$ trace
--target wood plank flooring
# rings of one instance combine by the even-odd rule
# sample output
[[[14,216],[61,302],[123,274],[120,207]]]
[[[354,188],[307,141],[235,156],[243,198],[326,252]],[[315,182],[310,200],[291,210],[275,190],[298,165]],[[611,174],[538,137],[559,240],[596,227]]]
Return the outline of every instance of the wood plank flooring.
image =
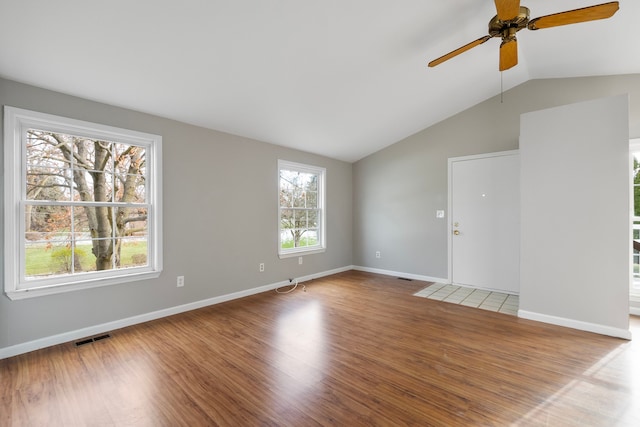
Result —
[[[428,283],[352,271],[306,283],[306,292],[300,288],[288,295],[269,292],[111,332],[111,338],[78,347],[69,343],[0,361],[0,426],[399,426],[408,425],[431,426],[636,426],[640,425],[640,347],[637,343],[534,322],[503,314],[412,296]],[[632,333],[640,334],[640,319],[632,317]]]

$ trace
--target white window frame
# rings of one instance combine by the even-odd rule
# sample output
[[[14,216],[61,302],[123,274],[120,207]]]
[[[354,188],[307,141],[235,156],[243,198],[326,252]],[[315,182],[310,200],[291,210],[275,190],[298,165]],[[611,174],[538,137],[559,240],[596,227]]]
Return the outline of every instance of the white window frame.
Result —
[[[326,248],[326,196],[325,192],[326,172],[325,168],[293,162],[285,160],[279,159],[277,171],[278,205],[278,255],[281,259],[325,252]],[[318,244],[313,246],[282,249],[281,207],[279,198],[280,194],[280,170],[292,170],[307,173],[318,174],[318,202],[320,213],[319,217]]]
[[[162,159],[162,140],[161,136],[12,107],[4,106],[4,291],[9,298],[14,300],[103,286],[150,279],[158,277],[162,271],[162,175],[161,171]],[[135,267],[42,278],[26,278],[24,266],[25,254],[25,229],[24,216],[26,200],[26,130],[34,128],[52,132],[82,136],[141,146],[145,147],[147,180],[148,216],[148,241],[149,249],[146,266]]]

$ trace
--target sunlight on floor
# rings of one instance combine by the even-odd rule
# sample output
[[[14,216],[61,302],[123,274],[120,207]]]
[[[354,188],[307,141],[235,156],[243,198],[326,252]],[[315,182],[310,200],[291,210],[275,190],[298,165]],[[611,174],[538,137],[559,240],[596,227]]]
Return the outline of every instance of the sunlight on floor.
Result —
[[[276,334],[276,344],[274,349],[275,361],[279,374],[279,388],[292,396],[302,393],[309,388],[313,388],[323,377],[322,372],[326,364],[324,349],[326,345],[324,334],[325,322],[322,307],[316,300],[301,306],[295,310],[284,313],[278,319]]]
[[[629,378],[629,387],[621,387],[612,381],[612,370],[617,369],[616,359],[630,356],[624,349],[632,344],[627,342],[603,357],[579,378],[571,381],[565,386],[550,396],[542,403],[522,417],[522,421],[537,425],[603,425],[604,420],[616,420],[615,426],[640,426],[640,407],[635,404],[637,397],[633,392],[637,379]],[[567,418],[567,407],[582,406],[582,418],[576,419],[574,414],[572,418]],[[583,405],[584,400],[592,403],[588,405]]]

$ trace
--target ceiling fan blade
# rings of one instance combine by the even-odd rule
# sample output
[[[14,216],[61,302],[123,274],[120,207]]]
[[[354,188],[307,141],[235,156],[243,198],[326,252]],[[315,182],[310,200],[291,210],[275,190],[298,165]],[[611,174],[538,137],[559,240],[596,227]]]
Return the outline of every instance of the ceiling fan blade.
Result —
[[[518,48],[517,41],[515,37],[505,40],[501,43],[500,48],[499,70],[502,71],[509,69],[516,65],[518,62]]]
[[[528,29],[534,30],[572,24],[589,21],[609,18],[614,15],[619,8],[619,2],[616,1],[607,3],[568,11],[544,16],[533,19],[528,23]]]
[[[506,21],[510,20],[514,18],[519,14],[520,10],[520,0],[494,0],[497,12],[498,19],[502,21]]]
[[[438,58],[428,63],[428,67],[434,67],[470,49],[483,43],[492,38],[492,37],[488,35],[480,38],[461,47]]]

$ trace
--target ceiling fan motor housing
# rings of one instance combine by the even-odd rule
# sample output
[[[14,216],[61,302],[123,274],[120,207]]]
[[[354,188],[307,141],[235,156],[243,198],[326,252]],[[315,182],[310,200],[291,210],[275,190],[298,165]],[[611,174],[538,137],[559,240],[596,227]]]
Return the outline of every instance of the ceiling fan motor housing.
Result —
[[[489,23],[488,28],[489,35],[492,37],[500,37],[504,39],[511,39],[515,37],[515,33],[526,27],[529,21],[530,11],[527,7],[520,6],[520,10],[517,16],[512,19],[503,21],[499,19],[497,15],[492,18]]]

